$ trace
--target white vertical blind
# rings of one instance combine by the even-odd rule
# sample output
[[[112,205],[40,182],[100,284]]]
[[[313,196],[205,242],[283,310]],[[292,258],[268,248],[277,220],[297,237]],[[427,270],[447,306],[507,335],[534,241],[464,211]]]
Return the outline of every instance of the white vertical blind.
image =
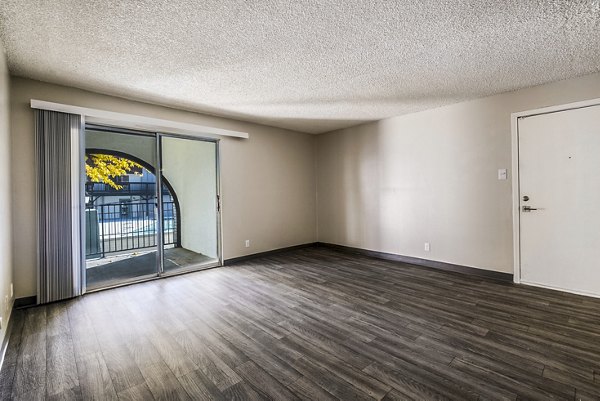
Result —
[[[36,184],[36,196],[38,284],[38,303],[42,304],[81,295],[80,257],[76,257],[80,251],[80,232],[72,228],[77,226],[77,215],[74,211],[73,190],[79,190],[73,187],[72,138],[78,138],[81,128],[81,116],[45,110],[35,110],[36,166],[37,175]]]

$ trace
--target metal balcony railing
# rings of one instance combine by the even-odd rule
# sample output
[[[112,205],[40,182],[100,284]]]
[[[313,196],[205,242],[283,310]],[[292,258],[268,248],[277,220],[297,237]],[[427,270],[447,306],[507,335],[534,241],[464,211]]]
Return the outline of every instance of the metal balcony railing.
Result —
[[[121,189],[116,189],[105,183],[91,182],[87,181],[85,185],[86,194],[90,196],[117,196],[121,194],[127,193],[127,195],[138,195],[147,196],[154,195],[156,191],[156,182],[127,182],[117,181],[117,184],[121,186]],[[165,191],[165,187],[163,187],[163,192]]]
[[[107,254],[153,247],[157,245],[156,237],[157,233],[155,203],[151,202],[130,202],[115,204],[96,205],[85,209],[86,231],[86,259],[103,257]],[[177,210],[173,201],[163,203],[163,236],[165,245],[178,245]]]

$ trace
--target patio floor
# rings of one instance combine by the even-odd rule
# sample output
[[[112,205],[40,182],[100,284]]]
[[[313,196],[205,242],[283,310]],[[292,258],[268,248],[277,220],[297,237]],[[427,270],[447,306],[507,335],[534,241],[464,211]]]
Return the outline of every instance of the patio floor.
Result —
[[[86,269],[87,279],[87,289],[90,290],[112,286],[131,281],[141,278],[156,275],[156,251],[142,253],[137,256],[131,256],[117,261],[91,267]],[[184,269],[200,268],[203,266],[208,266],[218,260],[180,247],[179,248],[164,249],[164,270],[166,273]]]

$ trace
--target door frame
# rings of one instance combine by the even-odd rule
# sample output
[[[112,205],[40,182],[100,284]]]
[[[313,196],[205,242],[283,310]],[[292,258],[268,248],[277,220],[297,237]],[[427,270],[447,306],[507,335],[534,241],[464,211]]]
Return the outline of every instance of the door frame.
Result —
[[[513,281],[516,283],[521,283],[521,269],[520,222],[520,183],[519,179],[520,175],[519,168],[519,119],[534,116],[590,107],[596,106],[600,105],[600,98],[597,98],[588,100],[553,106],[518,112],[511,114],[512,175],[512,203],[513,225]],[[522,282],[525,284],[564,291],[567,289],[555,288],[538,284]],[[590,294],[579,293],[580,294],[589,296]],[[578,293],[570,290],[568,292]]]
[[[160,247],[158,254],[160,259],[159,270],[159,278],[166,277],[223,266],[222,237],[222,204],[220,172],[220,139],[203,137],[161,132],[156,132],[157,146],[157,168],[159,173],[157,176],[157,198],[162,203],[162,142],[162,138],[175,138],[205,142],[215,143],[215,165],[216,175],[215,179],[216,191],[216,216],[217,254],[217,261],[206,265],[202,268],[184,268],[180,270],[172,272],[164,272],[164,235],[159,235]],[[159,208],[158,215],[159,213],[157,231],[163,232],[163,209]]]
[[[76,143],[77,152],[73,151],[71,155],[73,168],[71,172],[72,182],[72,198],[77,197],[79,202],[76,221],[73,222],[73,230],[77,230],[80,236],[77,256],[80,261],[80,271],[81,295],[90,292],[94,292],[163,278],[223,266],[224,262],[223,255],[223,242],[222,219],[223,208],[221,190],[220,157],[220,138],[174,133],[169,133],[159,130],[154,131],[133,129],[98,123],[87,123],[83,114],[81,128],[77,138],[72,138],[73,143]],[[216,262],[199,269],[192,268],[165,274],[163,269],[164,235],[162,231],[163,217],[162,207],[158,207],[157,228],[157,276],[142,278],[88,291],[87,286],[85,249],[85,184],[86,180],[85,165],[85,133],[88,126],[95,130],[152,137],[156,140],[157,157],[156,170],[157,188],[156,193],[158,201],[162,204],[162,156],[161,151],[162,137],[173,137],[183,139],[215,143],[216,192],[217,196],[217,228],[216,232],[218,257]]]

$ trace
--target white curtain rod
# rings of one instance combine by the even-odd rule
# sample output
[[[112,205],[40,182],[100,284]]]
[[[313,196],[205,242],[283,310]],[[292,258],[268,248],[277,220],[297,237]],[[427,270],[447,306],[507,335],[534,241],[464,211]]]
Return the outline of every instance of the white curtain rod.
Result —
[[[249,134],[247,133],[194,124],[162,119],[137,115],[122,113],[57,103],[39,100],[31,99],[31,108],[61,112],[81,115],[89,122],[109,124],[113,125],[118,124],[123,128],[134,128],[155,131],[161,131],[167,133],[180,133],[196,135],[206,134],[242,138],[249,139]]]

